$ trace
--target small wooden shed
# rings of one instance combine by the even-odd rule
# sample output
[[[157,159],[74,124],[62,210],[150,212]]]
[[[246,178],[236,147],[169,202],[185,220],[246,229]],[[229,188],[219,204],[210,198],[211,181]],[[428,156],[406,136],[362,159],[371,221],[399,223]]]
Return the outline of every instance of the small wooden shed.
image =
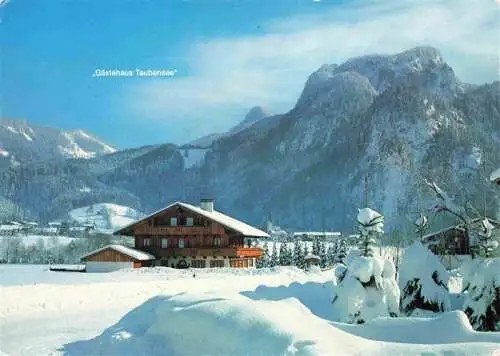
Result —
[[[305,261],[307,265],[307,266],[311,266],[316,265],[316,266],[320,264],[321,259],[319,256],[309,253],[309,254],[305,256]]]
[[[85,264],[87,272],[108,272],[121,269],[136,268],[146,266],[150,266],[155,259],[155,257],[148,253],[124,246],[112,244],[93,251],[82,257],[81,256],[81,261]]]

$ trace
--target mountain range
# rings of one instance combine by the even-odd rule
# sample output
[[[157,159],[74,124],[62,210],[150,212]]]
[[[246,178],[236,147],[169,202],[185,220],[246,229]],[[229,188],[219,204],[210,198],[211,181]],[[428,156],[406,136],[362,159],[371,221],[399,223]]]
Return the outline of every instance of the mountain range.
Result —
[[[0,119],[0,168],[18,166],[26,162],[42,161],[50,159],[81,158],[90,158],[110,153],[116,152],[116,149],[90,134],[82,130],[66,131],[54,128],[32,125],[23,120]]]
[[[422,176],[432,179],[472,213],[500,217],[500,191],[488,181],[489,173],[500,166],[500,85],[498,81],[482,85],[471,85],[460,81],[436,48],[418,47],[393,55],[372,55],[353,58],[340,65],[332,64],[323,65],[309,77],[299,98],[291,110],[280,115],[270,115],[260,107],[253,108],[241,123],[226,133],[210,135],[184,145],[163,144],[117,151],[84,131],[66,132],[54,129],[39,129],[25,123],[0,121],[0,153],[5,159],[0,165],[0,203],[6,211],[17,211],[43,222],[62,215],[75,208],[103,202],[120,204],[145,212],[156,210],[175,200],[194,202],[208,196],[215,198],[217,209],[261,227],[270,212],[279,225],[293,229],[353,231],[357,209],[366,203],[386,216],[386,229],[406,229],[413,216],[435,204],[435,197],[422,183]],[[31,152],[30,146],[39,136],[43,147]]]

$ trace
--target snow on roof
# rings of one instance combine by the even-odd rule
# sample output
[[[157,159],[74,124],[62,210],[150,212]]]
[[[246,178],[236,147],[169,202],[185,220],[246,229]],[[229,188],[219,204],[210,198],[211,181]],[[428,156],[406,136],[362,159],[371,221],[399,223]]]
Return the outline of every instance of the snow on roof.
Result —
[[[270,237],[270,235],[263,231],[231,217],[215,210],[209,211],[204,210],[199,207],[189,204],[181,202],[176,202],[143,218],[130,224],[115,232],[115,234],[125,230],[137,223],[148,219],[152,217],[173,206],[178,205],[192,211],[209,219],[219,223],[246,236],[259,237]]]
[[[310,253],[305,256],[306,261],[307,260],[316,260],[318,261],[322,259],[318,256]]]
[[[93,251],[81,257],[83,259],[90,256],[105,250],[108,249],[112,249],[116,251],[126,255],[134,259],[141,261],[152,260],[156,258],[148,253],[127,247],[121,245],[111,244],[98,249]]]
[[[0,225],[0,231],[17,231],[21,229],[22,227],[18,225],[6,224],[4,225]]]
[[[442,229],[428,234],[423,236],[421,240],[424,242],[432,240],[437,237],[441,235],[441,234],[451,230],[458,230],[465,231],[464,228],[459,225],[455,225],[457,226],[452,226],[446,227]]]
[[[490,177],[490,181],[495,182],[500,182],[500,168],[497,169],[492,173]]]
[[[383,218],[383,216],[379,213],[369,208],[364,208],[362,209],[358,209],[358,213],[357,218],[358,222],[364,225],[370,225],[376,219]]]

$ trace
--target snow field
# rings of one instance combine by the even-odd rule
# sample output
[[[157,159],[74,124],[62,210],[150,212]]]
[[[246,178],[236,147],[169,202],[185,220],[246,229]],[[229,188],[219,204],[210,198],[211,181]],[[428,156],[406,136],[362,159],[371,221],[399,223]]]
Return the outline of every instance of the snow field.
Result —
[[[460,312],[443,313],[437,318],[426,319],[404,318],[381,318],[360,326],[333,322],[337,318],[330,303],[332,271],[311,273],[305,273],[295,268],[277,268],[251,272],[247,270],[196,270],[196,278],[192,277],[192,270],[177,271],[169,268],[160,268],[120,271],[107,274],[65,273],[50,272],[38,266],[23,266],[45,283],[5,285],[6,278],[0,279],[0,316],[2,332],[0,336],[0,350],[10,355],[141,355],[296,355],[491,355],[500,342],[500,333],[479,333],[472,331],[466,317]],[[0,266],[0,271],[9,273],[9,266]]]

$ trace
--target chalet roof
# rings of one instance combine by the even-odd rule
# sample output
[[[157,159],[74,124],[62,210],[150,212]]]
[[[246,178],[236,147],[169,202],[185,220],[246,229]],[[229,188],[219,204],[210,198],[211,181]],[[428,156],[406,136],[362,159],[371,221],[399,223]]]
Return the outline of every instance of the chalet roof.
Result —
[[[459,225],[455,225],[457,226],[450,226],[434,232],[427,234],[422,237],[422,241],[424,242],[432,240],[439,236],[440,234],[453,230],[459,230],[464,231],[464,228]]]
[[[310,253],[305,256],[305,260],[314,260],[319,261],[322,259],[318,256]]]
[[[177,205],[205,217],[239,233],[245,236],[254,237],[270,237],[270,235],[263,231],[215,210],[211,211],[204,210],[197,206],[181,202],[176,202],[166,207],[151,214],[122,228],[114,233],[115,234],[123,233],[136,224],[147,220],[159,214],[172,207]]]
[[[500,167],[493,172],[492,173],[490,177],[490,181],[493,182],[500,182]]]
[[[429,241],[434,239],[441,234],[446,232],[449,231],[454,230],[465,231],[463,224],[459,224],[459,225],[450,226],[434,232],[427,234],[421,238],[423,242]],[[500,228],[500,222],[496,220],[491,218],[487,218],[490,223],[494,226],[498,228]],[[482,221],[485,218],[475,218],[471,220],[470,224],[475,224]]]
[[[155,258],[154,256],[148,253],[131,248],[121,245],[111,244],[98,249],[93,251],[81,257],[81,259],[94,255],[100,252],[108,249],[112,249],[123,254],[128,256],[136,260],[141,261],[154,260]]]
[[[22,229],[22,226],[18,225],[10,224],[2,224],[4,225],[0,225],[0,231],[17,231]]]

